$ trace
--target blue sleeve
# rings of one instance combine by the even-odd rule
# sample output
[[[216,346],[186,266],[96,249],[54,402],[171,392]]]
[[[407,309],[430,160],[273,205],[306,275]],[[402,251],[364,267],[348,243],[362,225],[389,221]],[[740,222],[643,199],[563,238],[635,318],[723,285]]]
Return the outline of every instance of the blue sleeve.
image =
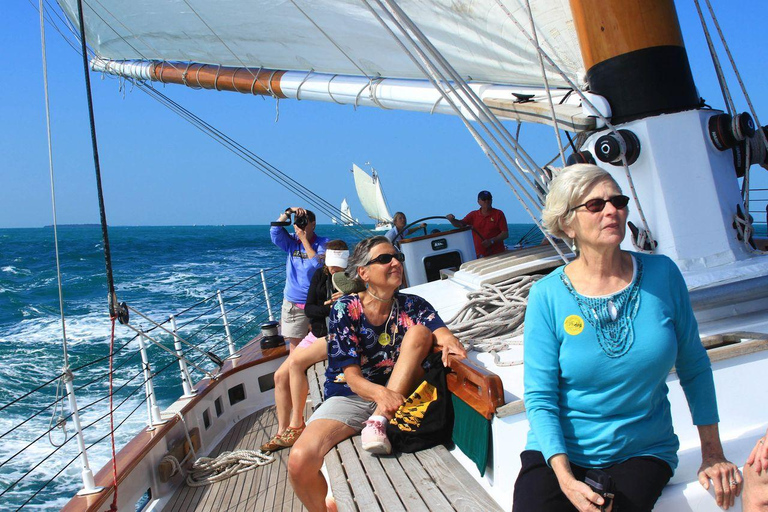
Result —
[[[525,316],[524,327],[524,403],[532,432],[548,464],[551,457],[557,454],[567,452],[559,417],[559,361],[560,343],[554,331],[554,326],[545,297],[540,293],[539,286],[535,285],[531,289]]]
[[[310,260],[310,263],[316,270],[323,266],[326,252],[327,248],[328,239],[324,237],[318,237],[317,245],[314,248],[316,252],[316,256]]]
[[[328,344],[328,353],[329,365],[340,369],[352,365],[360,365],[360,355],[358,349],[360,343],[356,320],[351,317],[359,318],[361,306],[358,296],[345,296],[334,303],[329,317]]]
[[[697,322],[694,316],[687,287],[682,275],[674,262],[668,259],[669,271],[669,282],[674,304],[675,315],[674,320],[675,329],[678,342],[678,352],[676,362],[676,368],[681,385],[685,393],[694,425],[706,425],[718,423],[719,419],[714,383],[710,360],[700,340]]]
[[[440,328],[445,327],[445,324],[439,316],[433,306],[426,300],[418,296],[407,296],[405,301],[404,310],[406,314],[410,317],[414,324],[419,325],[424,325],[433,332]]]
[[[271,226],[270,229],[270,236],[273,243],[274,244],[281,249],[286,252],[291,252],[291,247],[294,241],[294,240],[283,227],[279,226]]]

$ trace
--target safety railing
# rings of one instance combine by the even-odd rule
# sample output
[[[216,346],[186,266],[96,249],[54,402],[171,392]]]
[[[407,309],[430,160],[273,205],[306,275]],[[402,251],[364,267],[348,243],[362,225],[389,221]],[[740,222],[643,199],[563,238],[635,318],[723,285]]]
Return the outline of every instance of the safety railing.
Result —
[[[98,492],[93,483],[91,466],[101,467],[111,459],[111,435],[114,431],[118,449],[143,428],[152,428],[163,421],[160,411],[184,394],[193,394],[193,383],[212,374],[225,359],[238,357],[238,351],[258,335],[261,323],[274,317],[283,297],[284,266],[261,270],[225,288],[217,290],[189,307],[158,319],[132,307],[128,327],[130,335],[115,347],[112,359],[112,420],[115,427],[110,429],[109,354],[80,363],[75,356],[70,370],[59,374],[24,392],[11,393],[12,399],[0,405],[0,500],[11,509],[55,504],[62,505],[79,489],[81,493]],[[2,422],[3,418],[25,418],[13,424]]]

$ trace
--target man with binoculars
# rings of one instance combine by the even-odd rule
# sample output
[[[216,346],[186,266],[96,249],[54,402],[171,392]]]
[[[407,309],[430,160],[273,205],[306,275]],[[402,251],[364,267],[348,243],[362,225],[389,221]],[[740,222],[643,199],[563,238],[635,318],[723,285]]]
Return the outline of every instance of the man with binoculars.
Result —
[[[286,281],[281,313],[281,334],[289,340],[292,351],[308,332],[309,318],[305,315],[304,308],[311,279],[315,271],[323,265],[323,257],[329,239],[315,235],[316,219],[314,212],[298,207],[288,207],[270,227],[270,235],[273,243],[288,254],[286,265]],[[290,235],[284,226],[290,225],[291,215],[294,215],[293,231]]]

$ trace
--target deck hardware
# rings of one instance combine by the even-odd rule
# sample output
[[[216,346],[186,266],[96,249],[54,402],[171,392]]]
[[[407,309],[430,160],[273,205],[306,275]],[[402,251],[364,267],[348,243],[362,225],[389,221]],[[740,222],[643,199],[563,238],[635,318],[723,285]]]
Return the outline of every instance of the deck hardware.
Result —
[[[181,341],[177,333],[177,328],[175,316],[171,315],[169,318],[174,339],[174,348],[179,361],[181,380],[184,393],[183,397],[188,398],[193,396],[196,394],[196,390],[192,388],[191,379],[184,355],[182,349]]]
[[[628,130],[618,130],[618,132],[605,135],[599,138],[595,144],[595,153],[597,158],[601,161],[616,166],[622,166],[622,155],[626,158],[627,165],[631,165],[637,161],[640,153],[640,142],[637,136],[632,132]]]
[[[168,422],[162,419],[161,413],[157,402],[153,384],[151,368],[149,362],[147,353],[145,335],[143,331],[139,331],[138,341],[142,362],[142,366],[144,374],[145,388],[145,393],[147,397],[148,417],[148,425],[147,430],[150,431],[154,430],[156,426]]]
[[[233,340],[231,335],[229,323],[227,317],[224,303],[221,292],[220,290],[217,290],[217,297],[220,307],[221,311],[221,315],[226,336],[229,354],[229,359],[235,359],[241,357],[236,352]],[[220,365],[217,361],[218,366],[221,367],[223,363]]]

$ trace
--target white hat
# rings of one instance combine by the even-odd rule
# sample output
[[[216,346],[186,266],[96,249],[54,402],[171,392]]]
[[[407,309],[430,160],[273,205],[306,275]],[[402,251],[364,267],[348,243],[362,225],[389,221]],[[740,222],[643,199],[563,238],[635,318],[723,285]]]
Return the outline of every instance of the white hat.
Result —
[[[327,250],[325,254],[325,262],[326,266],[332,266],[337,267],[346,268],[347,266],[349,255],[349,250]]]

